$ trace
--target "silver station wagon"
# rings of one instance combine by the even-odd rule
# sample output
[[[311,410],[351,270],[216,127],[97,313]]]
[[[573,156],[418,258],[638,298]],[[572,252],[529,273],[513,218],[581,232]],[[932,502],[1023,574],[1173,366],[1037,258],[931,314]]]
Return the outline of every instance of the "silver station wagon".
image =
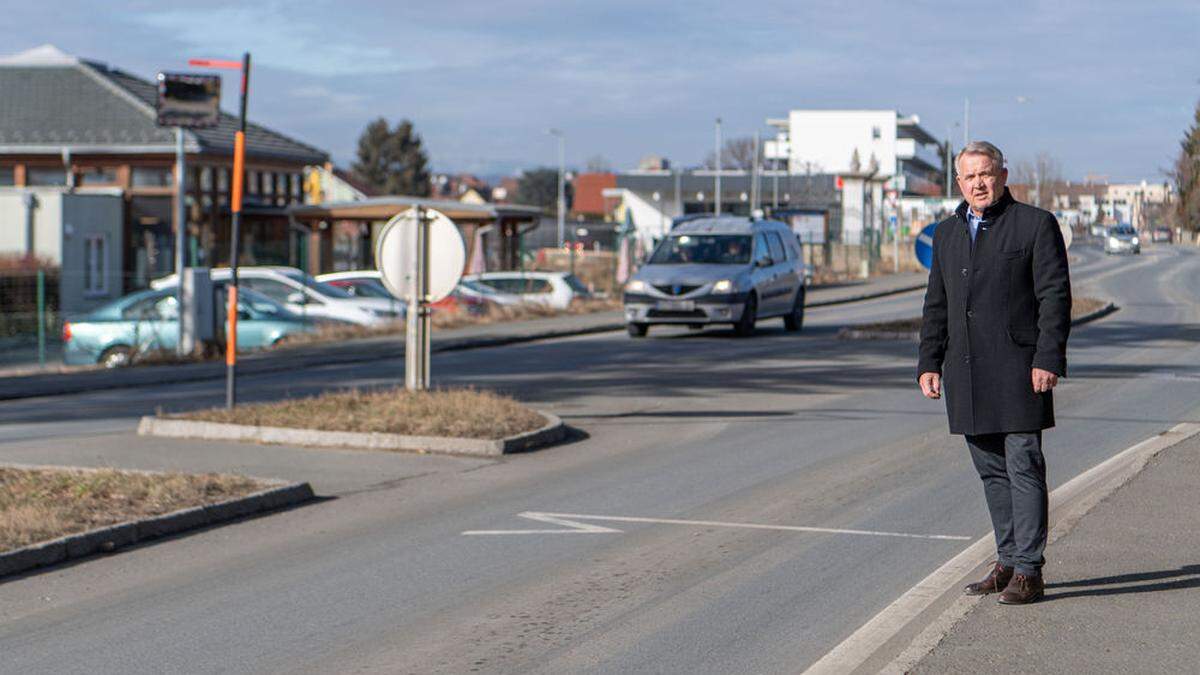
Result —
[[[650,325],[658,324],[683,324],[697,329],[709,324],[732,324],[737,334],[744,336],[753,334],[757,320],[782,316],[786,330],[799,332],[803,323],[805,299],[805,268],[799,244],[789,227],[782,222],[731,216],[697,218],[678,224],[653,252],[642,267],[625,286],[623,300],[628,333],[635,337],[645,336]]]

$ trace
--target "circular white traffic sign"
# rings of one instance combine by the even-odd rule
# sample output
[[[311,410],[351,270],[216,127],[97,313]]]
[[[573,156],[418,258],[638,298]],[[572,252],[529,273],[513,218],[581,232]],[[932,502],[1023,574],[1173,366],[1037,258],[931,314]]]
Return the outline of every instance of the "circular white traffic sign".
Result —
[[[375,248],[377,268],[387,289],[398,298],[409,302],[416,286],[416,218],[415,208],[396,215],[385,224],[378,237]],[[422,212],[428,221],[429,279],[426,302],[441,301],[453,291],[461,277],[466,261],[465,245],[457,226],[445,215],[435,210],[423,208]]]

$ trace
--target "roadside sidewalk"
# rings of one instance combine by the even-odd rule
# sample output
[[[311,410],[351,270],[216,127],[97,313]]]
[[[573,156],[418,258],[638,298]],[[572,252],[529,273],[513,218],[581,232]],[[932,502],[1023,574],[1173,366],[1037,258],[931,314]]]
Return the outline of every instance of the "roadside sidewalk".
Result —
[[[1032,606],[1008,607],[996,604],[994,595],[983,598],[911,672],[918,673],[1054,673],[1196,672],[1200,651],[1200,553],[1200,501],[1196,497],[1196,479],[1200,474],[1200,435],[1160,452],[1138,475],[1092,509],[1071,530],[1047,548],[1046,597]]]
[[[69,394],[93,390],[155,385],[173,382],[219,379],[225,376],[225,364],[217,361],[186,364],[145,366],[114,370],[86,370],[67,372],[42,372],[0,377],[0,400]],[[431,348],[434,352],[454,351],[620,330],[624,328],[623,314],[618,310],[590,314],[570,315],[483,325],[433,332]],[[402,357],[404,349],[403,334],[308,345],[240,355],[238,361],[239,376],[326,365]],[[925,273],[907,273],[809,289],[807,306],[814,307],[852,302],[923,288],[926,282]]]

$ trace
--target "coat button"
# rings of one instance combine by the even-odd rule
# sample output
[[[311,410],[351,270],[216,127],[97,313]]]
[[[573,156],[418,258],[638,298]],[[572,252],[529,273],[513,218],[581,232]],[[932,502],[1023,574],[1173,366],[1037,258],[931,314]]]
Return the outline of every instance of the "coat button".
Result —
[[[966,313],[967,317],[971,318],[972,316],[973,318],[974,314],[973,310],[968,310]]]
[[[962,268],[961,271],[962,276],[966,277],[967,275],[968,277],[968,269],[966,268]]]
[[[964,362],[969,364],[971,362],[971,358],[970,356],[966,356],[965,358],[964,356]]]

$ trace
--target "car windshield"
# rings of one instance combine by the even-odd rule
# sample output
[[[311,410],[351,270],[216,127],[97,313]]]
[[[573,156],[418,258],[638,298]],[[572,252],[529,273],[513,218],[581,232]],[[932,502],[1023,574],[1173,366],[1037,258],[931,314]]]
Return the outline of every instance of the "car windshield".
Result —
[[[312,289],[318,293],[327,297],[339,299],[352,299],[354,296],[345,290],[332,285],[328,283],[318,281],[311,275],[298,270],[288,270],[281,272],[292,279]]]
[[[391,300],[396,299],[379,280],[369,279],[362,279],[344,280],[329,282],[324,282],[343,289],[353,288],[353,295],[356,297],[366,297],[381,298]]]
[[[460,280],[460,285],[481,294],[494,295],[498,293],[497,290],[491,287],[474,280]]]
[[[247,288],[239,288],[238,295],[239,308],[245,309],[247,305],[252,309],[258,319],[269,319],[299,321],[303,318],[294,313],[265,295]]]
[[[663,241],[654,252],[649,261],[650,264],[680,264],[697,263],[720,264],[749,264],[751,257],[751,237],[747,235],[696,235],[682,234],[672,236]]]
[[[1117,235],[1133,235],[1137,233],[1130,227],[1117,227],[1112,229],[1112,234]]]

